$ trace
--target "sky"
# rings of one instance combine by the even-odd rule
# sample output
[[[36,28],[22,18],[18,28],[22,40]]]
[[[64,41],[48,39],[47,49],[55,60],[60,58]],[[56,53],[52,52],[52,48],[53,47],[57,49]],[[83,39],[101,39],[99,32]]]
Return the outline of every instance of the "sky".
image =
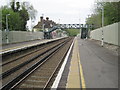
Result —
[[[36,19],[34,23],[31,24],[33,24],[35,25],[40,19],[40,15],[41,17],[43,13],[44,17],[44,18],[49,17],[49,19],[55,21],[56,23],[67,24],[83,23],[84,25],[85,21],[85,20],[88,16],[89,15],[91,14],[93,10],[92,9],[94,5],[94,0],[15,0],[18,1],[26,1],[30,2],[37,11],[37,14]],[[1,0],[0,5],[0,6],[3,5],[9,4],[7,3],[11,0]],[[29,21],[28,24],[29,28],[30,27],[31,23],[31,21]]]

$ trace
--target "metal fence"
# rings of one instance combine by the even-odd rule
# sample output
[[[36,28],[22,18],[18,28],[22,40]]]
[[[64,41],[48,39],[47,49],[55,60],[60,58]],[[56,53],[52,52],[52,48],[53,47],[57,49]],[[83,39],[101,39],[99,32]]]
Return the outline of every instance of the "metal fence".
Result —
[[[119,32],[120,26],[120,22],[119,22],[117,23],[116,23],[106,26],[102,28],[96,29],[90,32],[90,38],[93,39],[98,40],[102,40],[102,31],[103,29],[103,34],[104,42],[116,45],[119,45],[120,47],[120,40],[119,42],[120,38],[119,40],[118,37],[120,34],[120,30]]]

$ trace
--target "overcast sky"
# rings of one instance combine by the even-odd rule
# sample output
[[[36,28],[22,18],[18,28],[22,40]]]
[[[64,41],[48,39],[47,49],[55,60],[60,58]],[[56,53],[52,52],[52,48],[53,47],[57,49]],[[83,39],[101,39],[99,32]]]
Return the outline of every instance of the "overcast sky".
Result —
[[[35,22],[35,24],[39,21],[39,17],[43,15],[41,14],[44,14],[44,17],[48,17],[52,20],[58,23],[58,22],[67,24],[70,23],[68,24],[75,23],[85,23],[85,18],[89,16],[88,15],[92,13],[92,9],[94,4],[94,0],[15,0],[18,1],[29,1],[34,7],[37,11],[38,12],[37,15]],[[2,5],[6,4],[11,0],[1,0],[0,5]]]

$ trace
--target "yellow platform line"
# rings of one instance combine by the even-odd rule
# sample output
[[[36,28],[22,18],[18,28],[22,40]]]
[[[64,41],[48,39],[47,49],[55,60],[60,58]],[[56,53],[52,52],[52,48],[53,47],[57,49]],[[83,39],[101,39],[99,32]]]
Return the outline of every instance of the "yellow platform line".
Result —
[[[85,79],[84,78],[82,66],[80,60],[79,49],[78,45],[77,38],[75,38],[74,43],[73,51],[71,61],[70,71],[68,77],[66,88],[83,88],[81,89],[86,90],[85,87],[86,89]]]
[[[82,65],[79,59],[78,63],[79,61],[79,66],[81,79],[81,84],[82,86],[81,87],[85,89],[83,90],[85,90],[86,86],[84,77],[83,72]],[[78,58],[80,58],[79,52],[78,54]]]

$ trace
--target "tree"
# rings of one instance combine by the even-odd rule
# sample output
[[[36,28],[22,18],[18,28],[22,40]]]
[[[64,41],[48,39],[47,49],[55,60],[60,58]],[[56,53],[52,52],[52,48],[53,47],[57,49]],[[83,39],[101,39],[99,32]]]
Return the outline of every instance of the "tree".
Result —
[[[11,4],[11,8],[15,13],[15,1],[13,0],[12,1],[10,4]]]
[[[12,2],[10,4],[11,7],[10,8],[6,6],[0,8],[0,9],[2,12],[2,26],[3,24],[2,30],[6,29],[6,15],[9,14],[11,15],[9,16],[8,17],[8,21],[9,25],[8,23],[9,26],[8,26],[10,30],[12,30],[19,31],[17,30],[26,31],[27,30],[26,26],[27,22],[31,17],[31,19],[35,19],[35,17],[37,12],[29,2],[21,2],[21,3],[17,1],[16,3],[16,0],[12,0]]]
[[[119,6],[120,8],[120,1],[118,2],[103,2],[97,1],[95,4],[94,11],[94,15],[93,13],[90,17],[86,18],[86,23],[89,24],[94,24],[95,27],[93,28],[98,28],[102,26],[101,24],[103,23],[101,22],[102,20],[102,9],[104,9],[104,26],[115,23],[120,21],[120,11],[119,13],[120,9]]]
[[[104,10],[105,14],[104,12],[105,18],[105,25],[108,25],[113,23],[118,22],[120,21],[119,17],[120,17],[119,15],[120,13],[118,10],[120,8],[118,8],[120,4],[120,2],[106,2],[103,8],[104,8]]]
[[[101,14],[93,14],[88,18],[86,18],[86,24],[94,25],[94,26],[93,30],[94,29],[101,27],[101,20],[100,20],[101,18]]]
[[[16,7],[17,5],[16,10],[18,12],[20,8],[20,3],[18,2],[16,2]]]
[[[33,19],[32,20],[36,18],[37,11],[36,11],[32,5],[28,2],[23,2],[22,5],[22,7],[25,7],[28,12],[29,16],[29,18]]]
[[[19,12],[21,18],[22,24],[21,23],[22,27],[22,30],[25,31],[26,31],[26,26],[27,22],[29,19],[29,15],[26,9],[24,8],[26,7],[22,7],[22,8]]]
[[[18,12],[20,8],[20,3],[15,1],[16,0],[12,0],[12,2],[10,4],[11,8],[14,12]],[[16,8],[15,6],[16,3]]]
[[[36,11],[32,5],[31,6],[29,2],[24,2],[22,3],[21,4],[22,9],[19,11],[21,17],[22,17],[21,21],[22,19],[23,25],[23,29],[26,30],[26,28],[25,28],[28,20],[31,20],[29,19],[34,20],[35,19],[37,11]]]
[[[8,23],[9,27],[8,25],[9,29],[10,30],[17,30],[15,31],[21,30],[21,26],[19,25],[23,22],[21,22],[21,18],[19,14],[20,13],[16,13],[11,9],[5,6],[3,7],[1,7],[0,10],[2,10],[2,30],[6,29],[6,15],[9,14],[11,15],[9,16],[8,17]]]

